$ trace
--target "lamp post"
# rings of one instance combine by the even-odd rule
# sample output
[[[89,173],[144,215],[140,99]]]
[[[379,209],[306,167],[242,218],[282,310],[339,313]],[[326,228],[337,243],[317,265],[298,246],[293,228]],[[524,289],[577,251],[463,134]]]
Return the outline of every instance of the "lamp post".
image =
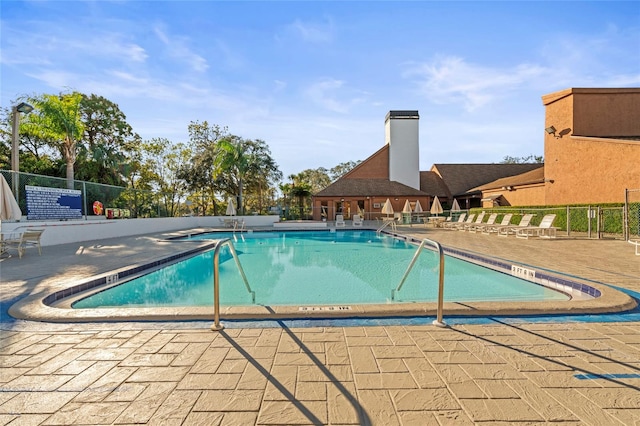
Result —
[[[11,160],[12,180],[14,196],[18,201],[19,179],[19,133],[20,113],[28,113],[33,110],[33,106],[24,102],[22,102],[12,107],[12,143]]]

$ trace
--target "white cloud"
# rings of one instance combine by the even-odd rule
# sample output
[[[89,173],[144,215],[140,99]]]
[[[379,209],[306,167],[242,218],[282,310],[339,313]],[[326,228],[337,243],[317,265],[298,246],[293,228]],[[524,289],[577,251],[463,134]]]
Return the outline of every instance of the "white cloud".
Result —
[[[168,36],[161,26],[155,26],[154,32],[160,41],[166,46],[169,56],[184,62],[190,66],[194,71],[203,72],[207,70],[209,66],[205,58],[195,53],[188,47],[189,39],[185,37],[172,37]]]
[[[367,93],[345,87],[345,81],[329,78],[324,78],[308,87],[304,93],[312,102],[330,111],[341,113],[345,113],[349,112],[351,108],[366,101],[367,97]]]
[[[464,59],[453,56],[441,57],[429,63],[413,64],[403,73],[404,77],[414,79],[423,95],[436,104],[462,103],[467,111],[473,111],[494,101],[506,92],[520,88],[529,82],[537,80],[550,72],[542,66],[524,64],[505,69],[493,68],[480,65],[467,63]]]
[[[304,22],[299,19],[297,19],[287,27],[289,30],[301,38],[303,41],[311,43],[326,43],[331,42],[334,38],[334,30],[335,32],[333,21],[328,17],[325,22],[318,23]]]

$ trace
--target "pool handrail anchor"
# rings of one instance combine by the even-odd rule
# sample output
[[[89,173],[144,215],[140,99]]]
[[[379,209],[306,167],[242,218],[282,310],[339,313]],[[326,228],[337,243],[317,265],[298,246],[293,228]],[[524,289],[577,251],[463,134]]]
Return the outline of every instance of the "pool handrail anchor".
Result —
[[[439,274],[437,312],[437,318],[433,322],[433,324],[439,327],[447,327],[447,324],[443,320],[443,310],[444,288],[444,253],[441,245],[436,241],[428,239],[423,239],[416,251],[409,265],[397,287],[391,291],[391,300],[395,300],[396,293],[399,292],[407,278],[422,251],[423,248],[428,244],[436,248],[439,255]]]
[[[211,327],[211,330],[218,331],[222,330],[224,326],[220,324],[219,313],[219,256],[221,248],[225,245],[229,246],[230,251],[234,259],[245,285],[246,289],[251,295],[252,299],[252,303],[255,303],[255,293],[250,286],[240,262],[236,251],[231,240],[227,238],[216,241],[214,248],[213,270],[214,280],[213,284],[214,290],[214,323]]]

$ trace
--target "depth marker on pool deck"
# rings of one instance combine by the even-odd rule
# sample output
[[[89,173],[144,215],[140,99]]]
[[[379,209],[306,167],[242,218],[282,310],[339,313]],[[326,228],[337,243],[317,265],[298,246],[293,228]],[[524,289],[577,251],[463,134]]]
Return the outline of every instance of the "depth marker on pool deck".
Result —
[[[351,310],[351,306],[312,306],[308,307],[299,307],[299,311],[338,311]]]

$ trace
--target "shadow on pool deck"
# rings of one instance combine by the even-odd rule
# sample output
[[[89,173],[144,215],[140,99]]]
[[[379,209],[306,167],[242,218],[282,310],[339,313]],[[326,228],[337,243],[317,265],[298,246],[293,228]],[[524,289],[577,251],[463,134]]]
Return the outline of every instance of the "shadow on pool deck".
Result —
[[[449,329],[426,324],[355,324],[345,327],[320,321],[298,328],[287,321],[274,321],[274,328],[228,328],[219,333],[210,331],[208,322],[50,324],[8,319],[5,306],[32,294],[43,295],[87,277],[108,272],[129,264],[143,264],[176,252],[177,244],[161,241],[159,236],[141,236],[43,248],[42,257],[30,250],[21,260],[16,257],[0,261],[2,328],[0,332],[0,422],[7,424],[365,424],[518,424],[634,424],[640,422],[640,322],[598,322],[598,315],[590,322],[532,323],[523,318],[516,324],[492,316],[477,323],[453,324]],[[444,245],[569,274],[589,280],[640,292],[640,261],[623,241],[553,240],[520,240],[438,230],[403,227],[399,231],[440,241]]]

